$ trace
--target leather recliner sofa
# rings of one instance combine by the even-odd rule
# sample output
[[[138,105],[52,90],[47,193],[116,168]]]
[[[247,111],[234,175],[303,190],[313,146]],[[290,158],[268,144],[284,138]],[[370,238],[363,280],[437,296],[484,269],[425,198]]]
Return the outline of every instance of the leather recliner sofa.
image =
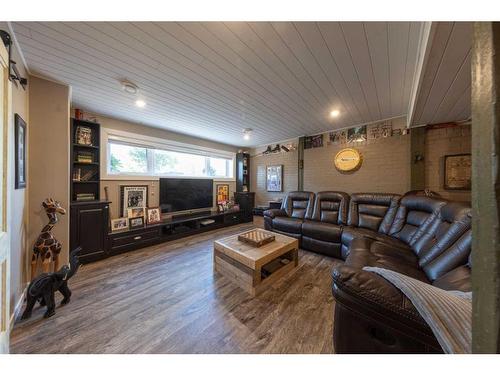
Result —
[[[349,195],[342,192],[321,192],[316,194],[314,202],[314,207],[305,218],[305,220],[302,225],[302,248],[338,258],[341,256],[341,247],[340,243],[341,237],[341,226],[347,222],[347,213],[349,202]]]
[[[290,192],[283,201],[281,209],[272,209],[264,212],[264,221],[265,229],[272,230],[276,232],[285,234],[298,239],[301,241],[302,237],[302,223],[306,216],[311,216],[313,208],[315,194],[311,192]]]
[[[390,283],[380,276],[362,269],[366,266],[381,267],[401,273],[446,290],[470,291],[471,257],[471,208],[464,204],[431,197],[411,195],[403,196],[392,194],[352,194],[350,198],[343,192],[338,200],[339,209],[336,213],[336,223],[330,222],[326,228],[320,216],[314,214],[319,201],[316,197],[310,216],[303,216],[301,233],[303,248],[343,259],[345,263],[334,268],[332,272],[333,282],[332,291],[336,301],[333,336],[335,351],[339,353],[420,353],[441,352],[441,348],[429,327],[406,296]],[[309,240],[315,224],[327,233],[322,234],[320,242]],[[268,219],[267,227],[272,230],[274,223],[269,213],[264,213]],[[340,207],[344,208],[349,200],[347,219]],[[316,196],[330,196],[323,192]]]

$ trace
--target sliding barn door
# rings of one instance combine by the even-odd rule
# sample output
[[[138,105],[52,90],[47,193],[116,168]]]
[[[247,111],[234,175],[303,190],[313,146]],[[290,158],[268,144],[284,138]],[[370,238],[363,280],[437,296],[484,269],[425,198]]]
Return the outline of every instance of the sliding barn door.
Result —
[[[3,43],[0,43],[0,177],[0,208],[0,354],[9,352],[10,311],[9,303],[10,297],[10,252],[9,237],[7,231],[7,156],[8,123],[10,118],[10,83],[8,79],[8,55]]]

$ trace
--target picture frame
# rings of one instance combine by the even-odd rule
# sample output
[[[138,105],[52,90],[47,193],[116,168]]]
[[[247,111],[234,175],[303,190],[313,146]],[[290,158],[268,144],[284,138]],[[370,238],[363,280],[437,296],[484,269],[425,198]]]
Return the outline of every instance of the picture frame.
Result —
[[[127,218],[126,217],[122,217],[120,218],[111,220],[111,231],[113,232],[128,229],[129,227],[129,223]]]
[[[132,208],[129,208],[127,211],[127,215],[126,217],[130,218],[145,217],[145,214],[146,208],[140,207],[136,207]]]
[[[21,189],[26,188],[26,124],[20,115],[16,113],[15,116],[15,159],[15,189]]]
[[[318,134],[320,135],[308,136],[304,137],[304,149],[316,148],[323,147],[323,134]]]
[[[355,127],[347,129],[347,139],[348,143],[357,142],[362,142],[367,140],[367,127],[368,126],[365,125],[361,126]]]
[[[147,214],[146,216],[147,224],[153,224],[160,223],[161,221],[161,212],[160,207],[150,207],[152,208],[147,208]]]
[[[472,161],[470,152],[462,154],[444,155],[444,181],[443,185],[445,190],[460,190],[471,191],[471,183]]]
[[[136,217],[128,218],[129,223],[129,227],[130,229],[134,229],[144,227],[144,217],[142,216],[140,217]]]
[[[220,203],[229,201],[229,184],[217,184],[216,187],[216,204],[220,204]]]
[[[148,207],[148,185],[121,185],[120,188],[120,216],[124,217],[128,215],[128,209],[141,207],[145,209]]]
[[[283,165],[271,165],[266,167],[266,187],[268,192],[283,192]]]
[[[76,139],[76,144],[83,145],[91,145],[93,144],[92,139],[92,129],[89,127],[83,126],[79,126],[76,128],[75,141]]]

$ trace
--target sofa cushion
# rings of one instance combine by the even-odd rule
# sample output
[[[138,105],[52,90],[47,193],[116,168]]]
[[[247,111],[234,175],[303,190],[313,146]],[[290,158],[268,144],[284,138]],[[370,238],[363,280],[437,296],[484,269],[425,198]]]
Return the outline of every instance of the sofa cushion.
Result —
[[[302,220],[294,218],[288,217],[277,217],[272,220],[273,228],[279,231],[286,233],[290,233],[301,234]]]
[[[354,239],[358,237],[366,237],[374,239],[391,245],[397,247],[409,248],[409,246],[403,242],[397,239],[390,236],[369,230],[370,229],[351,227],[343,227],[342,232],[341,240],[342,244],[348,247],[352,241]]]
[[[314,208],[311,215],[306,216],[306,219],[340,225],[347,223],[347,213],[349,201],[349,195],[343,192],[329,191],[324,191],[316,194],[314,204]]]
[[[387,244],[365,237],[360,237],[355,239],[351,242],[349,254],[344,264],[354,268],[361,269],[366,266],[379,267],[395,271],[422,281],[428,283],[429,281],[425,274],[418,266],[418,258],[410,249],[406,248],[393,247]]]
[[[419,263],[422,268],[436,258],[445,251],[465,233],[471,228],[471,208],[462,203],[456,202],[451,202],[441,207],[439,213],[426,228],[419,228],[415,235],[419,239],[411,246],[420,259]]]
[[[467,264],[471,253],[472,230],[468,229],[456,242],[437,257],[423,267],[429,279],[434,280],[442,276],[446,273],[459,266]]]
[[[288,217],[303,219],[307,216],[311,216],[313,207],[315,194],[311,192],[298,191],[294,191],[287,194],[287,195],[283,202],[281,207],[286,213]]]
[[[399,239],[411,246],[427,231],[434,218],[438,215],[440,208],[446,204],[445,200],[438,199],[425,196],[407,195],[400,200],[400,204],[389,232],[389,235]]]
[[[302,225],[302,235],[313,238],[319,240],[329,242],[335,242],[340,244],[341,234],[341,227],[337,225],[327,223],[305,220]]]
[[[446,290],[456,290],[465,292],[469,292],[472,290],[471,281],[471,269],[466,265],[464,265],[453,269],[447,273],[435,280],[432,284],[437,287]]]
[[[388,233],[398,206],[399,195],[395,194],[375,193],[358,193],[351,195],[349,210],[348,225],[351,226],[369,229],[377,232]]]
[[[341,248],[340,243],[336,242],[329,242],[320,240],[310,237],[302,236],[301,245],[303,249],[318,253],[332,257],[340,258]]]

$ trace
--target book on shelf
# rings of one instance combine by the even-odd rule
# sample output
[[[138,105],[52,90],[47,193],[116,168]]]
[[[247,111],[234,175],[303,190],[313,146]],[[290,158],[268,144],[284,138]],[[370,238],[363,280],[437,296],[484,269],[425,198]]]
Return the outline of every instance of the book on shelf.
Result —
[[[75,182],[81,181],[81,169],[79,168],[75,168],[73,171],[73,181],[77,181]]]
[[[76,156],[76,161],[82,163],[93,163],[94,161],[93,153],[91,152],[79,151]]]
[[[95,200],[95,194],[93,193],[77,193],[76,196],[76,201],[88,201]]]
[[[89,170],[88,170],[83,173],[82,173],[79,181],[85,181],[83,182],[92,181],[95,176],[97,175],[97,171]]]

